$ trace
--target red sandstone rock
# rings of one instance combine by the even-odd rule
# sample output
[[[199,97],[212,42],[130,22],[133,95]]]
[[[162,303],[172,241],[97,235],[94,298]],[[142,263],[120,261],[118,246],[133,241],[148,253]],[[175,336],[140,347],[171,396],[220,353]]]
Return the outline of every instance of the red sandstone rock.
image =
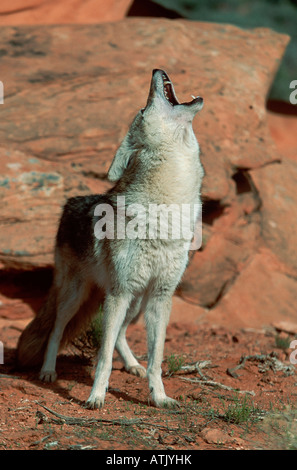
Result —
[[[194,324],[203,321],[207,314],[207,310],[197,305],[192,304],[185,301],[177,296],[173,296],[172,308],[170,320],[171,323],[177,322],[178,323],[190,323]]]
[[[268,165],[260,169],[252,171],[251,175],[259,193],[262,203],[260,211],[262,236],[267,246],[285,263],[289,266],[297,273],[297,254],[296,245],[297,223],[296,211],[297,203],[297,194],[296,190],[297,180],[297,162],[288,159],[279,164]]]
[[[213,223],[212,228],[212,232],[205,246],[202,250],[196,252],[192,258],[180,284],[178,291],[179,295],[184,299],[190,302],[206,307],[213,307],[234,280],[243,267],[256,252],[259,244],[260,232],[258,213],[249,214],[245,216],[244,209],[245,205],[234,204],[230,207],[226,207],[223,212]]]
[[[127,19],[121,22],[102,25],[2,28],[0,34],[1,64],[1,79],[4,83],[5,101],[1,108],[2,116],[0,134],[2,146],[13,154],[17,151],[24,155],[23,160],[34,158],[45,160],[46,172],[55,174],[56,180],[50,182],[50,198],[44,190],[34,193],[30,183],[26,190],[20,189],[20,196],[4,186],[0,195],[5,201],[0,216],[0,261],[3,266],[24,268],[49,265],[61,202],[69,194],[80,194],[102,189],[102,182],[116,149],[127,130],[129,122],[139,108],[145,104],[152,68],[164,67],[172,78],[180,100],[188,100],[192,92],[205,98],[205,108],[195,120],[194,127],[201,144],[202,158],[206,173],[203,196],[229,205],[237,201],[236,186],[232,177],[237,168],[256,168],[275,160],[277,155],[266,124],[265,113],[265,97],[288,38],[266,29],[245,31],[233,26],[168,20]],[[19,181],[24,170],[21,168],[2,172],[2,177],[15,177]],[[2,166],[19,159],[2,153]],[[39,204],[39,212],[30,209]],[[62,165],[64,169],[57,169],[57,163]]]
[[[277,330],[288,334],[292,334],[297,335],[297,323],[290,322],[286,321],[277,321],[272,324],[272,326]]]
[[[284,156],[292,159],[297,161],[297,141],[296,137],[297,133],[297,115],[283,115],[276,113],[271,112],[267,112],[267,116],[269,128],[272,136],[277,146],[279,152]]]
[[[201,432],[200,435],[203,439],[203,440],[209,444],[214,444],[218,445],[227,444],[235,441],[235,439],[231,437],[225,432],[219,429],[211,428],[206,427],[208,428],[204,428]]]
[[[53,254],[54,242],[58,223],[62,208],[68,197],[79,194],[86,194],[92,191],[104,192],[107,188],[107,183],[99,180],[92,180],[77,173],[68,165],[58,162],[51,162],[37,158],[16,150],[9,150],[5,148],[0,148],[0,171],[1,229],[0,233],[1,259],[4,269],[27,269],[49,267],[53,265]]]
[[[235,328],[240,327],[253,325],[255,327],[268,326],[281,318],[286,319],[292,322],[296,321],[296,302],[297,282],[289,273],[286,268],[271,252],[264,250],[254,256],[250,262],[241,272],[234,281],[232,285],[218,304],[212,311],[208,313],[208,320],[231,326]]]
[[[0,25],[20,25],[24,24],[28,25],[37,24],[56,24],[77,23],[81,24],[88,23],[97,23],[121,20],[124,18],[133,0],[66,0],[55,2],[51,0],[13,0],[13,2],[6,0],[2,0],[0,6]]]
[[[29,318],[33,316],[33,312],[29,305],[25,303],[20,299],[9,299],[4,296],[0,294],[0,318],[17,319],[16,320]]]

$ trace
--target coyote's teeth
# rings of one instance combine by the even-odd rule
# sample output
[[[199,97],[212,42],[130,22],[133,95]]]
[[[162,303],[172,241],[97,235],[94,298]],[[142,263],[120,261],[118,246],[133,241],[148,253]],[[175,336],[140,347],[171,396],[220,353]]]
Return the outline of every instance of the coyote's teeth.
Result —
[[[192,95],[190,96],[194,99],[196,99],[196,97]]]
[[[171,85],[171,82],[167,80],[163,80],[163,84],[166,85]]]

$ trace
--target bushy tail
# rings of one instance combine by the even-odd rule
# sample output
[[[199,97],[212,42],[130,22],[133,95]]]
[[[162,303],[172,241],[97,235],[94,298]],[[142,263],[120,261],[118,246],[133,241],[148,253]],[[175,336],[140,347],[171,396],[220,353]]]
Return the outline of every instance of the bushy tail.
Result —
[[[42,363],[48,340],[50,333],[52,330],[55,322],[56,314],[56,290],[54,286],[50,290],[48,297],[35,318],[27,326],[20,336],[17,347],[17,366],[23,368],[40,365]]]
[[[25,329],[20,336],[17,347],[17,365],[20,369],[24,368],[40,366],[43,362],[44,357],[49,337],[55,323],[57,306],[57,288],[53,285],[49,293],[47,300],[36,316]],[[104,301],[104,292],[97,288],[91,292],[88,298],[80,307],[78,311],[65,328],[62,340],[60,344],[61,349],[81,332],[89,323],[92,317],[96,315],[100,306]]]

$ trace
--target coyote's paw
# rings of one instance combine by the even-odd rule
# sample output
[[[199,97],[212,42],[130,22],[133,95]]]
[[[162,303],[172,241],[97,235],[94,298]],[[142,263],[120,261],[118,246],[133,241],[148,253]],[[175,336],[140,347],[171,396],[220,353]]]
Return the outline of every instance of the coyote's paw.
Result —
[[[104,404],[104,396],[103,398],[97,397],[98,398],[93,398],[89,397],[89,398],[85,404],[85,408],[93,410],[98,409],[99,409],[103,408]]]
[[[41,371],[39,375],[39,379],[42,381],[47,382],[55,382],[57,378],[57,374],[56,371],[48,371],[44,370],[46,371]]]
[[[143,378],[146,376],[146,370],[143,366],[139,365],[135,366],[133,366],[127,369],[128,372],[136,376]]]
[[[160,408],[165,408],[170,409],[179,408],[180,406],[179,402],[171,398],[166,396],[159,399],[152,399],[153,404],[157,407]]]

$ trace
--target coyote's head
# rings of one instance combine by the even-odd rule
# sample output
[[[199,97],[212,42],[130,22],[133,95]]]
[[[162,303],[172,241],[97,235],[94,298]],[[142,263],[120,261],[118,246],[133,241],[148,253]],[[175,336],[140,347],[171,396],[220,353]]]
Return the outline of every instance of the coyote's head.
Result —
[[[179,126],[183,126],[191,122],[198,111],[202,109],[203,105],[203,99],[200,97],[193,97],[193,100],[189,102],[180,103],[177,98],[174,90],[174,86],[165,71],[157,69],[153,70],[150,90],[146,107],[141,110],[141,114],[145,124],[148,128],[152,128],[154,126],[154,122],[162,128],[170,133],[170,129]]]
[[[145,152],[154,155],[166,148],[169,152],[175,146],[186,146],[197,145],[192,128],[192,121],[197,112],[203,108],[203,99],[200,97],[193,97],[193,101],[180,103],[177,98],[171,81],[165,71],[154,68],[152,76],[149,94],[146,106],[138,112],[126,136],[116,154],[108,173],[108,177],[110,181],[116,181],[120,179],[124,171],[132,161],[135,156]]]

